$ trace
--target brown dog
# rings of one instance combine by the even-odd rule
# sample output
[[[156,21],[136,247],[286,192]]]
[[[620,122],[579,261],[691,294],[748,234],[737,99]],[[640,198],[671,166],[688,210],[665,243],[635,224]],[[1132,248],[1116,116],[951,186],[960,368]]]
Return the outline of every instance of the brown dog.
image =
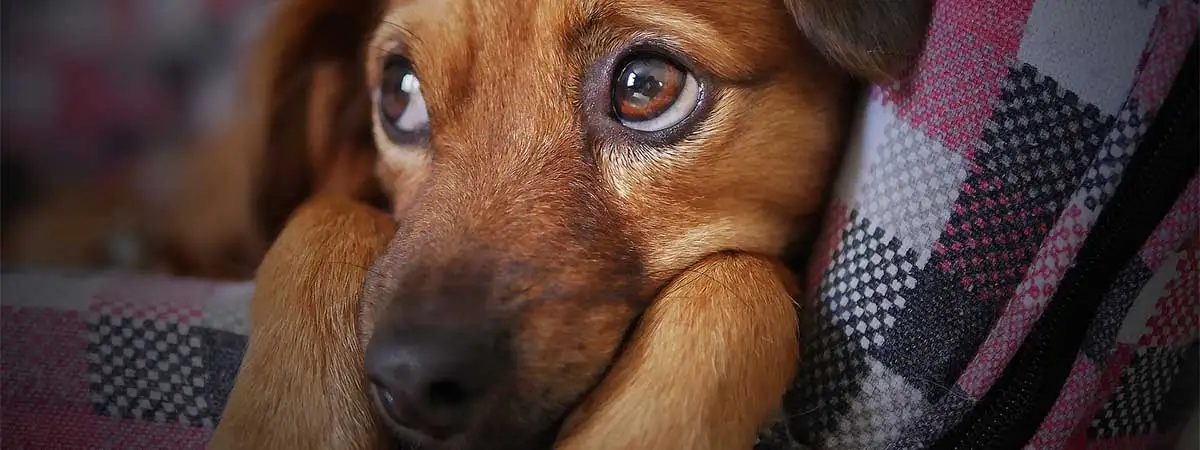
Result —
[[[754,440],[753,430],[777,408],[780,394],[792,374],[796,352],[794,305],[783,281],[785,270],[760,258],[735,254],[717,254],[675,279],[645,314],[622,357],[565,428],[559,449],[634,449],[657,443],[667,445],[652,448],[747,448]],[[251,315],[253,330],[243,365],[211,449],[358,449],[385,448],[390,440],[372,414],[361,364],[363,351],[353,325],[357,312],[357,292],[367,272],[366,265],[382,252],[394,226],[386,216],[366,206],[334,197],[323,197],[303,206],[270,250],[260,270]],[[730,397],[743,399],[741,409],[727,409]],[[713,386],[719,389],[697,391],[696,386]],[[675,379],[680,372],[689,374],[686,380]]]
[[[757,427],[777,405],[795,358],[794,315],[773,262],[790,243],[810,233],[846,127],[852,75],[889,81],[914,54],[924,30],[925,2],[826,1],[670,2],[504,0],[489,2],[419,0],[345,3],[328,0],[286,1],[266,42],[273,49],[260,71],[262,154],[284,169],[265,172],[260,204],[279,209],[263,223],[270,233],[305,196],[288,173],[340,173],[337,167],[361,167],[362,136],[374,134],[378,173],[398,224],[390,244],[367,270],[359,320],[365,365],[381,420],[399,437],[438,448],[529,448],[553,444],[569,411],[577,410],[559,444],[574,448],[721,448],[749,446]],[[288,335],[255,335],[218,441],[260,448],[324,440],[332,430],[308,425],[294,434],[265,430],[245,435],[249,418],[270,417],[268,405],[285,402],[279,420],[329,405],[287,381],[288,373],[314,383],[331,374],[302,368],[296,358],[262,362],[285,352],[252,353],[255,346],[295,346],[349,365],[360,357],[348,348],[307,347],[318,326],[346,330],[351,324],[278,311]],[[260,271],[260,297],[268,312],[289,307],[285,287],[314,270],[301,265],[275,274]],[[320,159],[307,152],[314,144],[341,151]],[[350,393],[328,390],[324,394],[362,400],[351,383]],[[305,301],[332,301],[316,290]],[[326,93],[328,101],[312,103],[312,92]],[[369,97],[371,107],[354,106]]]

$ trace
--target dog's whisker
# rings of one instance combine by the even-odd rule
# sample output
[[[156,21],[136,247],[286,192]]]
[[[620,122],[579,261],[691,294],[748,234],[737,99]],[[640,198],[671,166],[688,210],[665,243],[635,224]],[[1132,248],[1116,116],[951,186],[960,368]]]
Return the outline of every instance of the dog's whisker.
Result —
[[[684,269],[677,277],[677,279],[685,274],[691,274],[697,277],[689,282],[681,284],[674,284],[668,285],[660,295],[661,296],[675,292],[675,291],[689,286],[693,283],[702,279],[710,281],[718,285],[725,290],[725,292],[744,305],[748,305],[752,304],[750,299],[745,296],[740,291],[724,281],[706,273],[695,269],[691,267]]]
[[[786,415],[785,418],[788,419],[793,419],[805,417],[816,413],[822,410],[822,406],[815,406],[813,408],[793,414]]]
[[[375,275],[381,277],[385,277],[386,275],[382,273],[377,271],[370,267],[362,265],[344,261],[321,261],[316,264],[336,264],[348,266],[360,269],[367,273]]]

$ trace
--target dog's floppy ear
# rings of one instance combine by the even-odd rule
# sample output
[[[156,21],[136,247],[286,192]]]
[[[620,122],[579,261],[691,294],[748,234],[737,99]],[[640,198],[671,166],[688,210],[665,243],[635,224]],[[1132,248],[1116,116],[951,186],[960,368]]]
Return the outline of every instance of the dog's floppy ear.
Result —
[[[345,196],[378,204],[382,194],[374,177],[375,152],[371,134],[370,99],[365,83],[363,57],[369,33],[379,17],[381,2],[370,0],[286,0],[281,2],[256,50],[249,82],[250,103],[254,105],[250,146],[253,164],[251,203],[256,222],[264,236],[273,240],[291,214],[306,198],[318,194]]]
[[[930,0],[784,0],[797,24],[816,48],[835,64],[857,77],[871,82],[886,83],[898,81],[907,69],[916,61],[924,41],[931,8]]]

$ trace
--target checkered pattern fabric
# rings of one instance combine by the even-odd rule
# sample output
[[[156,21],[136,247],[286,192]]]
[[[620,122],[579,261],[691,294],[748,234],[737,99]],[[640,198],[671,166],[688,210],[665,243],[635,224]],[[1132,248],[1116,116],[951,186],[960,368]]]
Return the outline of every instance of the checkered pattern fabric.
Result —
[[[928,447],[967,415],[987,394],[1050,302],[1158,112],[1197,33],[1198,5],[1192,0],[944,0],[936,3],[929,38],[911,82],[901,87],[874,87],[864,106],[806,279],[811,295],[802,322],[803,359],[780,421],[761,437],[759,448],[903,449]],[[2,280],[2,431],[7,448],[199,448],[205,444],[223,408],[246,343],[245,311],[253,286],[158,278],[6,274]],[[1194,178],[1137,254],[1125,265],[1104,295],[1086,333],[1067,378],[1027,448],[1156,448],[1173,442],[1195,407],[1200,286],[1200,180]]]
[[[3,305],[0,309],[3,395],[0,407],[4,447],[18,449],[133,449],[204,448],[220,416],[240,364],[247,340],[245,318],[253,287],[250,283],[224,284],[190,280],[121,276],[77,276],[66,274],[5,274],[2,280]]]
[[[925,448],[965,418],[994,385],[1054,295],[1161,106],[1197,33],[1197,5],[1195,1],[944,0],[936,3],[926,46],[909,84],[873,87],[862,111],[807,278],[812,297],[802,322],[802,362],[781,421],[761,437],[759,448],[898,449]],[[1144,448],[1172,443],[1193,412],[1197,377],[1198,239],[1199,180],[1193,180],[1174,208],[1107,291],[1066,381],[1028,448]]]

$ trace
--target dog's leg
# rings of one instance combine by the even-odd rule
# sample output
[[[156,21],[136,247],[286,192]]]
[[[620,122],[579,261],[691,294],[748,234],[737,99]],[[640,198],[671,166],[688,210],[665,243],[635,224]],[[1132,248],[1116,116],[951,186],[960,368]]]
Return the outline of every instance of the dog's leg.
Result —
[[[379,449],[383,443],[381,429],[370,412],[365,379],[361,369],[363,352],[355,331],[357,303],[367,268],[386,245],[395,228],[387,216],[346,199],[320,198],[301,206],[268,252],[257,274],[255,294],[251,304],[252,329],[248,348],[219,426],[209,447],[216,449],[294,450],[307,449]]]
[[[746,450],[753,446],[757,429],[778,409],[785,390],[794,373],[798,356],[797,321],[793,302],[794,286],[782,265],[748,254],[725,253],[710,257],[675,279],[648,309],[609,374],[568,421],[557,446],[558,450],[683,449]]]
[[[557,448],[575,450],[602,449],[740,449],[751,447],[756,429],[775,410],[794,369],[797,351],[795,311],[779,265],[745,254],[714,255],[674,280],[646,313],[610,374],[573,416]],[[253,329],[248,349],[220,425],[209,447],[216,449],[369,449],[384,446],[384,433],[371,414],[361,369],[362,351],[355,332],[357,299],[366,268],[386,244],[393,225],[385,216],[348,200],[318,199],[300,209],[268,253],[260,269],[251,314]]]

